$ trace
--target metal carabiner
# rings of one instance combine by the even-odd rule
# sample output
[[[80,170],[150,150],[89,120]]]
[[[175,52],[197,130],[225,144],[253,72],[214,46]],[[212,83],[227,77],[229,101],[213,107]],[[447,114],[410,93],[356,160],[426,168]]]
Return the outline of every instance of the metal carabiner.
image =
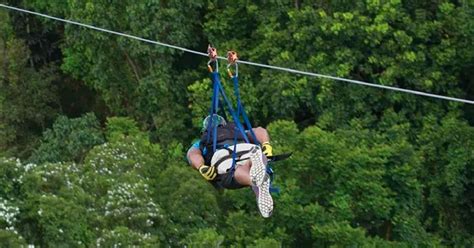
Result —
[[[234,77],[234,76],[230,68],[231,65],[235,65],[235,77],[238,77],[238,62],[237,64],[238,57],[237,53],[234,51],[228,51],[227,54],[227,58],[228,62],[227,69],[229,77]]]
[[[209,58],[210,59],[207,64],[208,68],[208,70],[212,73],[214,71],[211,65],[214,61],[215,65],[215,71],[218,72],[218,61],[217,57],[218,57],[216,48],[212,47],[209,43],[208,48],[208,50],[207,50]]]

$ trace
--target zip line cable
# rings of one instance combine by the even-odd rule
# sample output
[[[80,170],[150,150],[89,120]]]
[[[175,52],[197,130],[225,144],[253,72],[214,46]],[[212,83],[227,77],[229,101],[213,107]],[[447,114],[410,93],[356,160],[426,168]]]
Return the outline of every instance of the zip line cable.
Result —
[[[470,104],[474,104],[474,100],[470,100],[440,95],[413,90],[389,86],[370,83],[362,81],[315,73],[309,72],[288,68],[263,64],[242,60],[238,60],[238,63],[264,68],[297,74],[340,81],[361,85],[366,86],[401,92],[418,95],[440,99]],[[7,9],[35,15],[54,20],[87,28],[102,32],[108,33],[133,39],[182,51],[194,54],[208,57],[208,54],[178,46],[151,40],[132,35],[106,29],[78,22],[52,16],[15,7],[9,6],[1,3],[0,6]],[[226,58],[219,56],[217,58],[226,60]]]

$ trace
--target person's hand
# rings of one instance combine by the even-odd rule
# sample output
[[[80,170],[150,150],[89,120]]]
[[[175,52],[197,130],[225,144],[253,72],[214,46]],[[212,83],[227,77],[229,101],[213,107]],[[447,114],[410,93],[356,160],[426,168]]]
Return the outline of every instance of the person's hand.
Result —
[[[273,155],[272,148],[272,147],[269,142],[264,142],[262,145],[262,150],[263,154],[267,157],[269,157]]]
[[[207,180],[209,181],[214,180],[217,175],[216,167],[212,166],[203,165],[199,167],[199,171],[202,176]]]

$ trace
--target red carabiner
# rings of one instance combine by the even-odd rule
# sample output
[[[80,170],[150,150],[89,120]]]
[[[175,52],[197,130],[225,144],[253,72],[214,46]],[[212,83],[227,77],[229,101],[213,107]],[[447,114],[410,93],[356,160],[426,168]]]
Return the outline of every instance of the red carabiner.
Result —
[[[237,53],[234,51],[228,51],[227,53],[227,57],[228,63],[233,65],[234,64],[235,64],[238,59]]]
[[[216,70],[218,70],[217,59],[218,55],[217,54],[217,49],[213,47],[209,44],[208,46],[208,50],[207,50],[209,58],[210,59],[208,63],[208,68],[210,72],[213,72],[213,69],[211,65],[212,62],[216,62]]]
[[[234,51],[228,51],[227,54],[227,58],[228,62],[227,69],[229,77],[234,77],[234,76],[230,68],[231,65],[235,65],[235,68],[236,72],[235,76],[238,76],[238,67],[237,63],[238,57],[237,53]]]

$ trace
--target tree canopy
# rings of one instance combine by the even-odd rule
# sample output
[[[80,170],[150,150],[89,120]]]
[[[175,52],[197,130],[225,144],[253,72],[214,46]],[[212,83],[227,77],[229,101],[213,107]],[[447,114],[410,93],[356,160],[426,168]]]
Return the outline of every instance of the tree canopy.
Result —
[[[474,105],[452,102],[244,65],[239,66],[242,99],[253,125],[267,127],[275,153],[294,152],[291,158],[274,165],[276,185],[281,192],[274,195],[275,211],[270,219],[260,218],[253,192],[249,189],[217,191],[186,163],[185,154],[192,141],[198,137],[202,119],[207,115],[213,88],[206,67],[207,58],[167,48],[0,8],[0,246],[83,247],[473,247],[474,240]],[[199,1],[5,0],[6,4],[204,52],[210,42],[222,56],[228,50],[235,50],[245,60],[466,99],[474,100],[474,2],[441,0],[421,1],[382,0],[334,1]],[[222,62],[222,81],[230,96],[232,90]]]

